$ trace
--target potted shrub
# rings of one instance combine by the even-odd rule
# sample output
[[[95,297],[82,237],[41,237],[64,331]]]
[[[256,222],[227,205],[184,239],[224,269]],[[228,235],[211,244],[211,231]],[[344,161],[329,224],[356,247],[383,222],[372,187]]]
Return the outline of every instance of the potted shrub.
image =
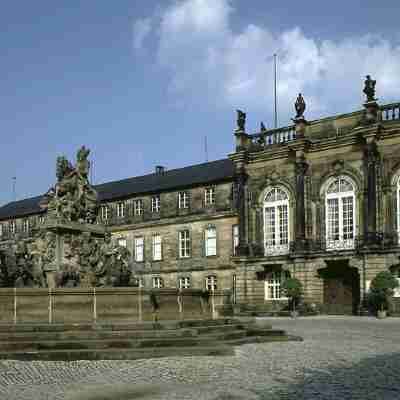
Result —
[[[281,288],[285,296],[289,298],[289,308],[291,312],[291,316],[294,318],[297,317],[298,313],[296,310],[296,305],[302,295],[302,285],[300,281],[296,278],[288,278],[283,281]]]
[[[398,283],[397,279],[393,276],[391,272],[387,271],[379,272],[372,281],[368,295],[368,299],[369,303],[377,312],[377,318],[385,318],[387,313],[389,297],[393,296],[394,289],[398,287]]]

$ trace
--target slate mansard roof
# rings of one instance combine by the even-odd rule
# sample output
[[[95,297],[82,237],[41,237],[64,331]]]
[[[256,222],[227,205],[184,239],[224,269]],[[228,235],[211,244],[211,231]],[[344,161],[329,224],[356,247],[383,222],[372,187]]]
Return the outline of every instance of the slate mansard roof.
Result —
[[[170,190],[204,184],[210,184],[215,182],[231,180],[234,176],[234,163],[229,159],[219,160],[177,169],[167,170],[162,173],[155,173],[97,185],[93,186],[98,191],[101,202],[112,201],[127,198],[134,195],[155,193],[163,191]],[[14,218],[27,216],[42,213],[39,203],[43,195],[13,202],[0,207],[0,221]]]

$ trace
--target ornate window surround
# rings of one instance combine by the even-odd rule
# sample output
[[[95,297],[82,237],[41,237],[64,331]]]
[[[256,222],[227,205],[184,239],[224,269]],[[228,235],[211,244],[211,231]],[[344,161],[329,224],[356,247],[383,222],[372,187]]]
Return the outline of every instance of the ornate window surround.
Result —
[[[329,177],[324,183],[321,188],[321,192],[324,203],[324,223],[325,231],[326,249],[327,251],[338,250],[350,250],[354,249],[356,236],[358,231],[357,216],[358,211],[357,192],[357,185],[353,178],[347,174],[336,175]],[[338,229],[339,239],[331,239],[329,236],[329,224],[328,201],[332,199],[338,199]],[[352,198],[352,238],[344,238],[343,221],[343,214],[344,212],[342,200],[345,198]],[[345,181],[352,186],[352,190],[345,191],[341,191],[339,187],[337,192],[328,193],[329,188],[336,182],[334,181],[339,181],[339,186],[341,181]]]
[[[291,208],[290,199],[291,199],[289,190],[283,184],[276,184],[278,185],[268,186],[263,192],[262,202],[263,212],[263,231],[264,253],[265,256],[288,254],[291,235]],[[267,236],[266,211],[267,208],[273,208],[273,212],[275,220],[275,226],[274,231],[275,241],[281,241],[282,238],[284,243],[275,244],[268,246],[267,243]],[[287,232],[285,237],[280,237],[281,224],[278,221],[278,211],[280,208],[286,211],[286,226],[283,226]],[[279,191],[283,193],[286,198],[269,202],[266,200],[268,195],[273,191]]]

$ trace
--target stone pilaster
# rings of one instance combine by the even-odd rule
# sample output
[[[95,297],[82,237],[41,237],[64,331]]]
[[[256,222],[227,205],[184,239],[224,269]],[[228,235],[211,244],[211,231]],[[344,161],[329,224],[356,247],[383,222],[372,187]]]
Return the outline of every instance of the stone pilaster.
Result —
[[[364,151],[364,175],[365,179],[364,202],[364,232],[365,244],[374,244],[377,228],[377,192],[376,188],[377,184],[377,167],[379,160],[379,154],[374,141],[367,141]]]

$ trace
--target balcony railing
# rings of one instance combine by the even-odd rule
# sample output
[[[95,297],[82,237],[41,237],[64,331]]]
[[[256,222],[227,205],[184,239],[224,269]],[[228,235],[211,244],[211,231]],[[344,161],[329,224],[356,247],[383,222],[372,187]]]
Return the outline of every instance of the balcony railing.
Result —
[[[292,141],[296,139],[296,134],[295,127],[294,125],[288,126],[259,133],[248,135],[249,140],[250,138],[251,146],[254,148],[264,148],[271,145],[276,144],[280,144]]]
[[[382,119],[383,121],[400,120],[400,103],[392,103],[390,104],[384,105],[381,107]]]

